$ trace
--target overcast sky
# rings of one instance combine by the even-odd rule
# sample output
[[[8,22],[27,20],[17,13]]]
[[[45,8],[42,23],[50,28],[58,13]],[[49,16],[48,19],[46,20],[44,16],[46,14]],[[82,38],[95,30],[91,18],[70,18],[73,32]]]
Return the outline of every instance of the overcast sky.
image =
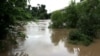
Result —
[[[48,12],[50,12],[61,9],[69,5],[69,4],[71,0],[31,0],[30,3],[32,6],[37,6],[37,4],[45,4],[46,6],[46,10],[47,8]],[[78,1],[80,0],[75,0]]]

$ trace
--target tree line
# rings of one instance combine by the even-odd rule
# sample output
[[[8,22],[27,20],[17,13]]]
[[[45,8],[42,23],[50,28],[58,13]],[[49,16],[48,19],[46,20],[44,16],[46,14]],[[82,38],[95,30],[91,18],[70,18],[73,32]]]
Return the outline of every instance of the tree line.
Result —
[[[46,6],[42,4],[40,5],[41,4],[36,4],[39,6],[35,7],[31,7],[30,5],[31,12],[33,17],[37,19],[49,19],[50,16],[48,12],[47,14]]]

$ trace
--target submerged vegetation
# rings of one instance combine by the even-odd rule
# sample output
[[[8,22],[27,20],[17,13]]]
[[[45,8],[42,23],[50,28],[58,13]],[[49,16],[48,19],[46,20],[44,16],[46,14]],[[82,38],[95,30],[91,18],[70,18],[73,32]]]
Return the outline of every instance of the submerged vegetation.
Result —
[[[5,48],[6,50],[6,46],[8,46],[12,44],[16,44],[17,43],[16,40],[17,37],[25,37],[24,33],[20,30],[23,29],[23,25],[24,25],[26,21],[28,21],[32,20],[33,17],[29,11],[31,9],[26,8],[27,4],[28,1],[26,0],[1,0],[0,3],[0,30],[1,28],[0,33],[0,51],[4,50]]]
[[[78,3],[74,2],[76,1],[74,0],[75,1],[71,0],[71,4],[69,6],[62,10],[60,10],[57,12],[53,12],[51,17],[53,25],[52,23],[52,27],[55,28],[59,28],[60,26],[68,28],[74,28],[78,30],[72,30],[69,34],[68,39],[70,43],[79,44],[89,45],[90,43],[94,41],[95,38],[99,38],[95,35],[97,35],[97,32],[100,28],[100,0],[83,0]]]
[[[17,44],[17,43],[16,39],[19,38],[24,38],[26,37],[23,31],[24,29],[24,27],[23,27],[26,23],[28,21],[33,21],[39,19],[49,19],[49,18],[51,14],[51,20],[52,22],[51,27],[54,28],[74,28],[74,30],[70,31],[69,34],[68,38],[67,38],[70,43],[77,44],[82,44],[87,45],[91,44],[94,40],[96,38],[98,38],[97,33],[100,33],[100,0],[82,0],[78,3],[75,2],[75,0],[74,1],[72,0],[71,1],[70,5],[62,10],[58,10],[50,14],[48,14],[46,9],[45,8],[46,6],[42,4],[41,6],[39,3],[37,7],[32,7],[31,5],[27,5],[27,2],[29,2],[29,0],[1,0],[0,3],[0,30],[1,28],[0,33],[0,51],[7,49],[7,47],[11,47],[9,46],[13,44]]]
[[[24,30],[24,26],[27,22],[28,21],[32,21],[37,19],[41,19],[48,18],[49,17],[47,13],[47,10],[44,8],[47,6],[43,5],[39,5],[38,7],[31,7],[31,5],[26,4],[30,1],[28,0],[1,0],[0,3],[0,51],[7,49],[5,48],[11,46],[13,44],[17,44],[17,43],[16,39],[19,38],[25,38],[26,37],[23,31]]]

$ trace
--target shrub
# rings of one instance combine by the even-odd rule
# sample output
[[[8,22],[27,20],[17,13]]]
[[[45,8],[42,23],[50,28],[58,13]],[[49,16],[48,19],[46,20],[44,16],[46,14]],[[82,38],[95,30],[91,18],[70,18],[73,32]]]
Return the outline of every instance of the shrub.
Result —
[[[68,38],[68,42],[72,43],[73,44],[78,44],[89,45],[93,40],[90,36],[86,35],[81,32],[77,30],[74,30],[70,32]]]
[[[63,27],[64,20],[64,16],[62,11],[57,11],[53,12],[51,16],[52,24],[51,26],[54,28],[63,28],[64,26]]]

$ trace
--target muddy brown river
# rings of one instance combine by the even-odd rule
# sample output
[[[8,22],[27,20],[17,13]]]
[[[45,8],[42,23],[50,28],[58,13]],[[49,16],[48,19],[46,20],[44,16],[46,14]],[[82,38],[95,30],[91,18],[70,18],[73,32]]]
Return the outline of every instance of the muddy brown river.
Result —
[[[12,48],[11,50],[6,52],[0,53],[0,56],[100,56],[100,40],[96,40],[94,44],[93,42],[90,46],[74,45],[68,44],[66,39],[68,35],[68,32],[71,30],[63,29],[49,29],[48,27],[50,23],[50,20],[39,20],[41,21],[34,23],[36,22],[30,22],[25,26],[26,30],[25,33],[27,36],[28,37],[24,40],[17,40],[18,42],[18,46],[16,48]]]

